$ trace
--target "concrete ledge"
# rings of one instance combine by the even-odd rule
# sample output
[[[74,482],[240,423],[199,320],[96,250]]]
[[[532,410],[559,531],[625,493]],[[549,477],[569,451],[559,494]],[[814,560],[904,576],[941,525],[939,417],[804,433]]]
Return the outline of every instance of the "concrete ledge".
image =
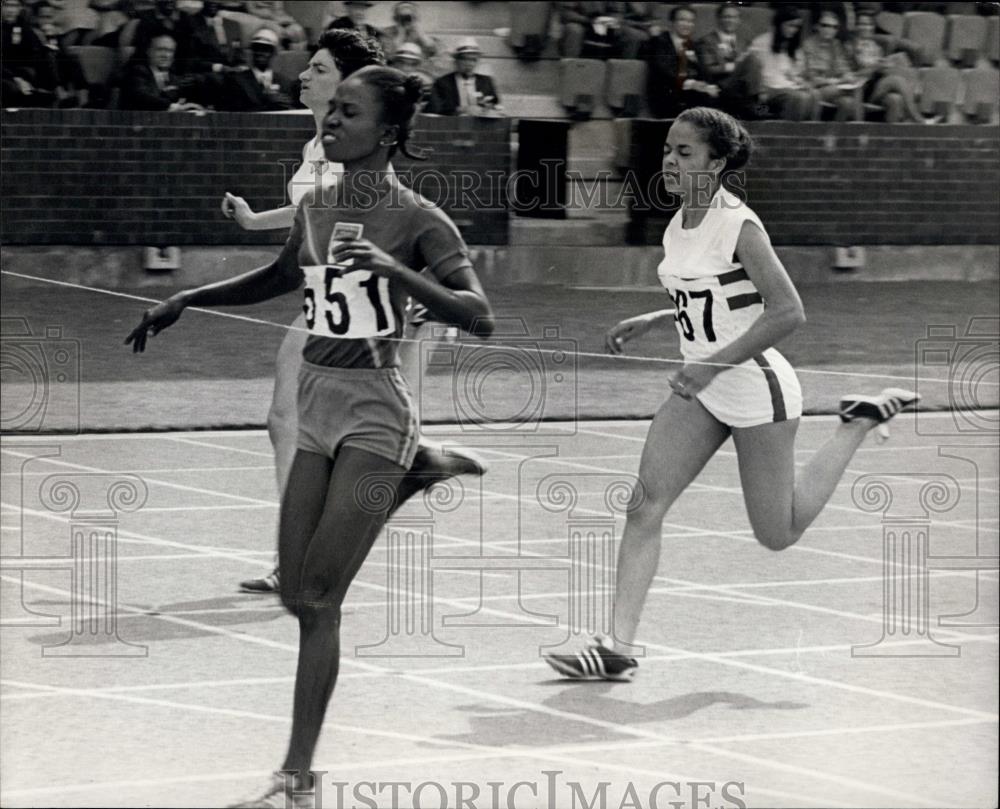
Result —
[[[3,247],[2,270],[84,285],[110,289],[181,288],[229,278],[271,261],[278,252],[278,247],[184,247],[181,253],[181,269],[167,273],[150,273],[143,269],[141,247],[11,247]],[[523,243],[509,247],[472,247],[473,262],[484,283],[494,286],[518,284],[557,284],[565,286],[618,287],[651,287],[657,285],[656,268],[663,254],[658,246],[557,245]],[[946,246],[878,246],[865,249],[865,265],[849,272],[833,270],[834,247],[776,247],[776,251],[796,283],[944,280],[968,282],[1000,279],[1000,245]],[[565,230],[565,221],[545,223],[555,230]]]

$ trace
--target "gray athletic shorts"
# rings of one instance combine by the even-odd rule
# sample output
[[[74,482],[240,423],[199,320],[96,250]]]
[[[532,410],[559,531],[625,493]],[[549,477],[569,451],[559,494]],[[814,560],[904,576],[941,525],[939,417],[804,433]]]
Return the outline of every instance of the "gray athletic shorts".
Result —
[[[355,447],[387,459],[405,469],[412,465],[418,444],[419,424],[407,384],[397,368],[366,369],[332,368],[303,362],[299,375],[297,411],[299,423],[297,444],[300,449],[333,458],[342,446]]]

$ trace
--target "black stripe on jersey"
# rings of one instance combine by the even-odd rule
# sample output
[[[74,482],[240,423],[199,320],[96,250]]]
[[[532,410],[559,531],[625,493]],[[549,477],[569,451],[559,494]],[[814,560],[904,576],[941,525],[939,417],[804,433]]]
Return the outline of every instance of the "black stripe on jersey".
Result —
[[[779,422],[787,419],[787,414],[780,382],[774,370],[772,369],[763,355],[756,355],[753,358],[764,374],[769,389],[773,413],[773,422]]]
[[[756,292],[754,293],[747,293],[733,296],[726,299],[730,311],[734,311],[739,309],[744,308],[757,304],[763,304],[762,296]]]
[[[719,275],[718,278],[719,284],[723,286],[745,280],[749,280],[749,277],[745,269],[739,268]]]

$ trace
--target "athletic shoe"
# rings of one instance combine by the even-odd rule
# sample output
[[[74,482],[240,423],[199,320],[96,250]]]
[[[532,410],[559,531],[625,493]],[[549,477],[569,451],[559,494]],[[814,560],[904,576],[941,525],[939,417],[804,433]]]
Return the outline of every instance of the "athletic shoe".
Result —
[[[268,789],[258,798],[231,805],[231,809],[313,809],[315,805],[315,797],[313,793],[303,793],[287,790],[286,785],[286,779],[284,774],[276,771],[272,776],[272,780]]]
[[[279,567],[275,567],[273,571],[265,577],[242,581],[240,584],[241,591],[254,594],[261,594],[278,593],[280,589]]]
[[[839,415],[842,422],[847,423],[859,418],[872,419],[878,426],[878,436],[882,441],[890,437],[886,423],[908,406],[917,402],[920,398],[919,394],[908,390],[896,388],[886,388],[877,396],[849,395],[841,400]]]
[[[444,448],[438,445],[422,442],[419,446],[411,467],[400,483],[393,512],[418,492],[450,478],[465,474],[481,476],[486,473],[487,467],[484,461],[465,448]]]
[[[611,638],[595,636],[582,651],[572,655],[545,655],[544,659],[557,672],[568,679],[589,680],[631,681],[637,672],[638,664],[635,659],[615,652]]]

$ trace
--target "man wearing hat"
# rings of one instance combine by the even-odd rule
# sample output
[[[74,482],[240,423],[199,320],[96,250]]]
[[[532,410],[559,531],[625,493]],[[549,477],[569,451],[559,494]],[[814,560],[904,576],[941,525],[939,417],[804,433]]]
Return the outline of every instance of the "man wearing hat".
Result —
[[[474,38],[469,37],[463,40],[452,53],[456,70],[437,79],[433,84],[426,112],[441,115],[462,115],[475,114],[495,108],[499,105],[499,97],[491,77],[475,71],[481,54],[480,47]]]
[[[253,34],[250,43],[250,62],[249,69],[226,75],[226,98],[220,105],[220,109],[240,111],[270,111],[290,109],[292,105],[293,87],[288,81],[277,77],[271,67],[274,56],[280,47],[280,38],[270,27],[262,27]]]
[[[394,56],[390,62],[391,66],[409,75],[418,77],[424,85],[424,99],[428,99],[434,79],[422,69],[423,61],[423,55],[419,46],[413,43],[404,43],[396,49]]]
[[[368,8],[374,4],[365,0],[345,0],[344,5],[347,12],[346,16],[336,18],[327,24],[326,29],[340,28],[358,31],[382,44],[383,40],[382,31],[367,23],[366,19]]]
[[[392,62],[398,49],[405,44],[415,45],[419,49],[423,59],[432,59],[438,52],[438,43],[430,36],[426,34],[420,26],[417,14],[417,5],[412,2],[398,2],[394,8],[393,13],[394,24],[382,29],[382,44],[388,60]]]

